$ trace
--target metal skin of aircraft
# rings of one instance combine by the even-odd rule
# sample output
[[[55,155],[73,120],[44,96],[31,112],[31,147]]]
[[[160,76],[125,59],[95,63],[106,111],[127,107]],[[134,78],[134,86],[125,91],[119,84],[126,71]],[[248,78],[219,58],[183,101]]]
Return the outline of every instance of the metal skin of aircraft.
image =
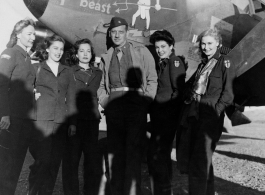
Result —
[[[231,56],[236,67],[237,72],[237,76],[234,87],[235,95],[235,105],[239,108],[246,106],[265,106],[265,79],[264,75],[265,71],[264,61],[265,53],[265,27],[264,0],[40,0],[24,0],[25,4],[30,11],[37,19],[54,32],[64,38],[72,44],[78,39],[89,38],[93,42],[96,54],[98,57],[105,52],[108,46],[108,34],[107,30],[108,24],[113,16],[118,16],[126,19],[129,24],[128,39],[146,45],[150,45],[149,40],[150,35],[157,30],[165,29],[171,32],[175,39],[175,53],[184,57],[188,66],[186,79],[188,79],[196,69],[200,61],[197,51],[196,43],[199,35],[204,30],[214,26],[220,29],[223,39],[223,50]]]

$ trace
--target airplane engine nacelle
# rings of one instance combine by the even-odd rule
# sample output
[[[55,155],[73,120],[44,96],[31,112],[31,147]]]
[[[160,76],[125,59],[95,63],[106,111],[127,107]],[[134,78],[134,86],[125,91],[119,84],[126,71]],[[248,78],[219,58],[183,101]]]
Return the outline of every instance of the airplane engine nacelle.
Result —
[[[46,28],[35,27],[37,28],[35,28],[36,38],[41,38],[46,39],[44,38],[50,37],[55,33],[50,30]]]

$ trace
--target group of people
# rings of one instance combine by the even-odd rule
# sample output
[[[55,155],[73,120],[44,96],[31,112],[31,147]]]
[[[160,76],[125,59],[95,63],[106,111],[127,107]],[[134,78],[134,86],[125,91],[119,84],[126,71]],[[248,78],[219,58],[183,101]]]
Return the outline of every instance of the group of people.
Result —
[[[202,33],[199,41],[202,60],[193,76],[185,84],[186,68],[182,58],[176,56],[174,48],[175,40],[168,30],[158,30],[149,37],[156,50],[154,57],[144,45],[127,40],[128,23],[124,18],[113,17],[109,24],[108,34],[113,44],[104,55],[102,53],[100,67],[94,67],[95,55],[92,42],[86,38],[77,41],[69,52],[71,66],[62,65],[60,61],[64,52],[65,39],[57,35],[47,38],[36,48],[36,55],[41,62],[33,65],[27,51],[31,48],[35,39],[34,22],[29,19],[19,21],[15,26],[6,49],[2,52],[0,62],[0,138],[0,194],[14,195],[16,187],[28,148],[35,162],[30,166],[28,195],[52,195],[61,162],[64,195],[79,195],[78,168],[82,152],[84,156],[84,181],[83,194],[98,195],[101,176],[105,173],[97,167],[99,150],[98,145],[100,114],[98,109],[99,105],[104,109],[107,126],[107,154],[108,169],[107,174],[111,195],[141,195],[141,163],[147,147],[147,159],[153,195],[172,195],[171,181],[172,177],[171,155],[172,145],[176,134],[178,168],[189,175],[189,195],[215,195],[212,156],[222,132],[225,108],[233,102],[233,92],[232,83],[235,75],[233,64],[227,57],[220,54],[222,39],[217,29],[208,29]],[[148,112],[150,116],[151,138],[147,141],[146,136]]]

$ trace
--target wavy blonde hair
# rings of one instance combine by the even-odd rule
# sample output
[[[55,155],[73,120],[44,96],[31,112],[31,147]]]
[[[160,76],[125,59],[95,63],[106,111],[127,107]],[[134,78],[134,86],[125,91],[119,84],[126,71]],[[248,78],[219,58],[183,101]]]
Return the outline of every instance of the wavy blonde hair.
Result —
[[[27,18],[23,20],[21,20],[15,24],[15,25],[11,34],[10,39],[7,45],[8,48],[12,48],[15,44],[16,46],[17,40],[17,35],[22,32],[23,29],[30,25],[34,27],[35,29],[35,23],[32,19],[28,18]]]

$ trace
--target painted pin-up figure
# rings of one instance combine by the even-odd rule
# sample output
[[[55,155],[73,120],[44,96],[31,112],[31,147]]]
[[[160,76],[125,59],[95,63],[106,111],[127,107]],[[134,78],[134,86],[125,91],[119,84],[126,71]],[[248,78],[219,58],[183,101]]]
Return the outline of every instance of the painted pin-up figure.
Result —
[[[151,4],[151,0],[139,0],[137,4],[138,4],[138,9],[134,15],[133,14],[132,21],[132,26],[134,27],[136,20],[137,17],[140,16],[141,16],[141,19],[145,19],[146,21],[146,30],[149,30],[150,24],[150,12]],[[155,10],[156,8],[156,10],[160,10],[161,8],[159,1],[161,0],[156,0]]]

